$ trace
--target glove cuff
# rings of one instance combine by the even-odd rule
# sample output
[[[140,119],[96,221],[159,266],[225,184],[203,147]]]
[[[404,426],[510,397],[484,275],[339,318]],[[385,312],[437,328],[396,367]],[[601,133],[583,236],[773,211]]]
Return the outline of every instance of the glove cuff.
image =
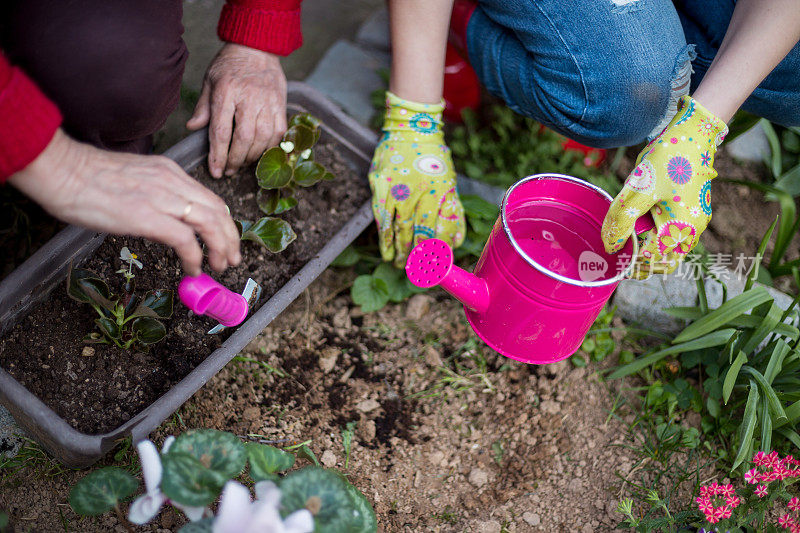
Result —
[[[419,103],[403,99],[388,91],[386,91],[386,108],[383,128],[383,132],[401,131],[425,135],[441,134],[442,130],[442,113],[444,109],[443,101],[438,104],[429,104]]]
[[[711,140],[716,148],[722,143],[729,130],[725,122],[709,111],[696,100],[688,95],[684,95],[679,99],[680,105],[679,110],[674,119],[672,125],[676,126],[690,121],[694,123],[695,127],[693,129],[704,139]]]

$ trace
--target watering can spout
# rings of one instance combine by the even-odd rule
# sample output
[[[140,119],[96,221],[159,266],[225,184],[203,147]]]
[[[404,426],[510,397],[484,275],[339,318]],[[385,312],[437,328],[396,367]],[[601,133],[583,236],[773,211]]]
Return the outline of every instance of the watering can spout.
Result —
[[[427,239],[416,246],[409,255],[406,265],[406,272],[411,283],[420,288],[428,288],[438,285],[475,312],[482,313],[489,309],[490,297],[487,283],[477,276],[464,270],[453,264],[453,251],[447,243],[439,239]]]

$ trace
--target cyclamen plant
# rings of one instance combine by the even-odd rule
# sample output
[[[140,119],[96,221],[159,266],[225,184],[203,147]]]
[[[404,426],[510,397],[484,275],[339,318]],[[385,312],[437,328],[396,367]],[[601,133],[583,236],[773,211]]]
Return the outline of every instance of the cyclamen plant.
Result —
[[[755,454],[752,461],[753,467],[744,474],[744,481],[749,485],[736,491],[732,483],[722,485],[715,482],[701,487],[696,502],[698,509],[706,519],[706,526],[703,531],[724,531],[736,529],[752,528],[756,531],[774,531],[782,529],[796,533],[800,533],[800,498],[789,490],[800,476],[800,460],[794,459],[791,455],[781,458],[777,452],[764,453],[760,451]],[[769,515],[780,515],[776,523],[768,523]]]
[[[100,315],[94,322],[100,331],[90,333],[84,338],[84,342],[114,344],[121,348],[128,350],[132,349],[145,350],[151,345],[160,341],[166,336],[166,328],[161,321],[171,317],[173,309],[173,292],[169,290],[150,290],[142,296],[135,295],[134,268],[142,269],[143,265],[129,248],[125,247],[121,249],[120,258],[125,266],[116,272],[125,279],[123,294],[118,296],[113,293],[106,282],[96,273],[87,269],[71,268],[67,278],[67,292],[69,297],[79,302],[89,304]]]
[[[244,443],[233,434],[214,430],[194,430],[166,440],[160,452],[151,441],[143,441],[137,445],[146,491],[131,504],[126,519],[119,505],[132,496],[138,485],[136,478],[120,468],[108,467],[92,472],[75,485],[70,493],[69,503],[78,515],[95,516],[114,510],[121,522],[132,531],[130,524],[144,525],[154,519],[165,505],[169,504],[182,511],[190,522],[179,531],[183,533],[309,533],[313,531],[371,533],[377,530],[375,514],[366,498],[339,473],[316,466],[308,466],[280,476],[294,465],[295,458],[293,454],[265,444]],[[244,472],[249,462],[248,474],[254,483],[255,499],[244,484],[234,480]],[[216,516],[209,507],[218,499]]]

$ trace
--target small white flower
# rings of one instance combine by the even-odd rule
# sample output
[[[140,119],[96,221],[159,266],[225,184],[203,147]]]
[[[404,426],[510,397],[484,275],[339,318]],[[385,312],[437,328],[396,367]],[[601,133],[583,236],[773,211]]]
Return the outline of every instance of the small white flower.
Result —
[[[291,141],[284,141],[280,143],[281,150],[282,149],[286,154],[290,153],[294,150],[295,144]]]
[[[128,517],[131,522],[138,525],[146,524],[158,514],[161,508],[169,499],[161,492],[160,488],[163,472],[163,467],[161,461],[161,456],[153,443],[147,439],[137,444],[140,461],[145,484],[146,492],[131,504]],[[177,508],[184,512],[190,521],[199,521],[206,513],[207,509],[203,507],[194,507],[186,506],[173,502],[169,502]],[[161,453],[167,453],[176,437],[171,436],[166,439]]]
[[[639,212],[634,208],[627,208],[625,211],[626,215],[630,218],[637,218],[639,214]]]
[[[311,533],[314,528],[314,522],[311,513],[305,509],[298,510],[282,520],[279,511],[281,493],[275,484],[269,481],[258,482],[255,486],[256,500],[252,502],[249,490],[241,484],[235,481],[228,481],[225,486],[221,497],[219,509],[213,525],[213,533]]]
[[[120,259],[128,264],[133,265],[141,269],[143,268],[143,264],[137,259],[138,256],[130,251],[127,247],[122,247],[120,254]]]
[[[310,148],[309,148],[305,150],[300,154],[302,158],[307,160],[308,159],[310,158],[312,152]]]

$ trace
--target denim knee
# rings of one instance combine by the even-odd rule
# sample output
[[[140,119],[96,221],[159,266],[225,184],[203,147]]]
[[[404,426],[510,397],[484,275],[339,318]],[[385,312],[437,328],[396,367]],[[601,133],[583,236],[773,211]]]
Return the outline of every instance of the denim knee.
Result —
[[[679,98],[689,92],[692,70],[693,48],[688,44],[669,62],[648,60],[643,57],[626,57],[615,64],[595,65],[596,72],[586,78],[586,107],[581,116],[562,116],[563,129],[561,133],[586,145],[601,148],[611,148],[634,145],[657,136],[667,125],[676,112]],[[559,127],[557,123],[550,127]]]

